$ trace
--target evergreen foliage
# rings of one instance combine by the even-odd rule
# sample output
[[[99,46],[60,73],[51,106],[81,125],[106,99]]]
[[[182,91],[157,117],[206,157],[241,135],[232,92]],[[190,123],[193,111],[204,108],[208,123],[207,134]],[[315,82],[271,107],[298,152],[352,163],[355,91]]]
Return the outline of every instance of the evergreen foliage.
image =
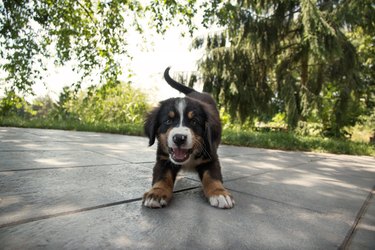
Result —
[[[374,15],[370,15],[370,10],[374,11],[374,4],[368,0],[362,1],[294,0],[262,1],[214,1],[206,5],[206,21],[222,25],[224,30],[198,38],[193,43],[194,48],[205,48],[205,56],[199,64],[205,91],[213,93],[219,103],[235,118],[239,118],[242,122],[259,120],[268,121],[277,113],[286,113],[286,121],[290,129],[294,129],[305,122],[322,122],[325,130],[333,136],[342,136],[344,126],[353,126],[364,111],[373,108],[374,98],[373,49],[374,43]],[[356,43],[350,35],[351,32],[361,32],[370,47],[363,48],[364,41]],[[364,49],[367,56],[363,56]]]

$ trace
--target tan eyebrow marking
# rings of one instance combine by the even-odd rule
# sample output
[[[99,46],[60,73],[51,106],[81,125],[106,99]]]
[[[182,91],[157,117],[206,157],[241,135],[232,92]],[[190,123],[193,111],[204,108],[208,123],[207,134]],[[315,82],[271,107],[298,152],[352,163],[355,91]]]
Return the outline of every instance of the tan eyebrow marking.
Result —
[[[192,119],[194,117],[194,113],[195,112],[191,111],[190,112],[189,111],[187,115],[189,119]]]
[[[169,118],[174,118],[175,116],[175,112],[171,111],[168,113]]]

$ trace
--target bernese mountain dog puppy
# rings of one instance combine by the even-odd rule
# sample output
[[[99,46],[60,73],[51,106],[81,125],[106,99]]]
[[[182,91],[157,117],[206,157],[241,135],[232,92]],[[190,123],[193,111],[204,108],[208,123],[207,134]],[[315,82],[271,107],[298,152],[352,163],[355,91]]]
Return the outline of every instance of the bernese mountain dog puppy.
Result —
[[[197,171],[201,180],[204,193],[211,205],[220,208],[232,208],[234,205],[234,201],[231,195],[224,187],[222,183],[222,178],[221,169],[217,153],[217,149],[221,140],[221,124],[218,111],[214,100],[209,94],[197,92],[197,91],[173,80],[169,75],[169,66],[164,73],[164,78],[170,86],[185,94],[185,98],[171,98],[163,101],[148,114],[144,126],[145,133],[149,139],[149,146],[153,145],[156,138],[158,142],[156,161],[153,172],[152,188],[144,194],[143,201],[143,206],[154,208],[160,208],[166,206],[171,199],[175,180],[178,173],[181,169]]]

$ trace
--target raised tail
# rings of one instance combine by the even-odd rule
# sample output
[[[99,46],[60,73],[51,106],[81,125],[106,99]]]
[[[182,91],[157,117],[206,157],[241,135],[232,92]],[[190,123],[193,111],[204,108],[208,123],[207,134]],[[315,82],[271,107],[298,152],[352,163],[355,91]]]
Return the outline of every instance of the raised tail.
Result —
[[[197,92],[194,89],[184,85],[172,79],[169,74],[170,67],[167,67],[164,73],[164,77],[168,84],[173,88],[187,95],[193,92]]]

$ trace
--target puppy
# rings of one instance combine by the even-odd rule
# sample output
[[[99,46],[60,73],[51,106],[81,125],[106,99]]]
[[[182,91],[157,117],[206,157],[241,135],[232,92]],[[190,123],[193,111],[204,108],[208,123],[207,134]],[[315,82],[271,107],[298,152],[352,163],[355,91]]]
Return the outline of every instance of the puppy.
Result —
[[[220,208],[232,208],[234,205],[234,201],[231,195],[224,187],[222,183],[222,178],[221,169],[217,153],[217,149],[221,139],[221,124],[216,104],[212,97],[208,94],[198,92],[173,80],[169,75],[169,67],[164,71],[164,77],[168,84],[172,87],[186,95],[184,98],[171,98],[163,101],[148,114],[144,126],[145,133],[149,139],[149,146],[153,145],[156,138],[158,142],[156,161],[153,172],[152,188],[144,194],[143,201],[143,206],[154,208],[160,208],[166,206],[171,199],[175,180],[178,173],[181,169],[188,170],[193,170],[198,173],[202,183],[204,193],[211,205]]]

